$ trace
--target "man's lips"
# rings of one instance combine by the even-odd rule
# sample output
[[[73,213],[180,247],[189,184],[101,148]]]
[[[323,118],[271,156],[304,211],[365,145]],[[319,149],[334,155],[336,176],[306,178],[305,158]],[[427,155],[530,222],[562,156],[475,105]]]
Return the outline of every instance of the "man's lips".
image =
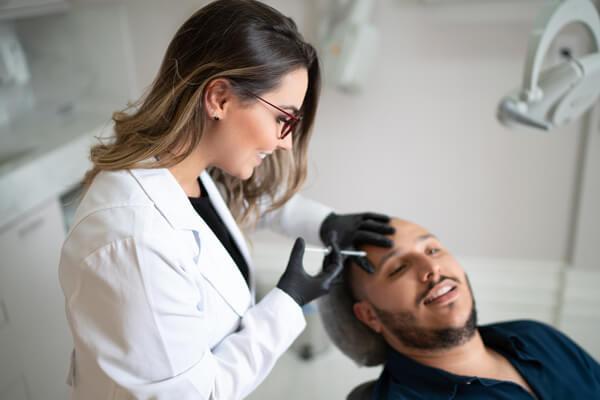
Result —
[[[455,290],[458,284],[451,278],[447,278],[443,279],[431,288],[422,298],[422,302],[426,305],[441,303],[452,298],[456,296]]]

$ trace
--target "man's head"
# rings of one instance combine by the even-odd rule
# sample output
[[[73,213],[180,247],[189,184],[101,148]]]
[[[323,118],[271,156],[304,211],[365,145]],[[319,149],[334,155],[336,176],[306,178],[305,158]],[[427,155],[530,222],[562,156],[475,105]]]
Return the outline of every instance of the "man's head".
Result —
[[[394,246],[389,249],[366,245],[360,249],[367,252],[367,257],[375,267],[375,273],[369,274],[353,263],[346,268],[345,279],[347,290],[334,292],[323,301],[325,310],[333,304],[337,304],[339,313],[350,312],[374,333],[398,351],[409,354],[415,351],[435,351],[452,347],[462,343],[474,335],[476,327],[476,315],[472,293],[468,280],[460,264],[443,246],[438,239],[423,227],[401,219],[394,219],[390,222],[396,229],[395,234],[389,236],[394,242]],[[339,296],[351,297],[344,304],[352,310],[341,310]],[[329,333],[336,321],[327,321],[324,315],[323,319]],[[337,295],[338,299],[330,298]]]

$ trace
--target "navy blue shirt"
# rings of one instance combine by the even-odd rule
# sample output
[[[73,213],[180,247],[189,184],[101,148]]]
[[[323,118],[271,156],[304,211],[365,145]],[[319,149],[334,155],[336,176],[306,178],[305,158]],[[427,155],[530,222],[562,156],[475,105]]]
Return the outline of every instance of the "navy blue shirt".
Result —
[[[566,336],[550,326],[535,321],[515,321],[486,325],[478,328],[484,344],[507,358],[520,373],[540,400],[554,399],[581,400],[600,399],[600,364]],[[375,386],[372,398],[389,400],[412,399],[443,400],[456,399],[521,399],[534,400],[532,394],[516,383],[476,377],[455,375],[440,369],[426,366],[403,355],[390,348],[388,354],[386,365]]]

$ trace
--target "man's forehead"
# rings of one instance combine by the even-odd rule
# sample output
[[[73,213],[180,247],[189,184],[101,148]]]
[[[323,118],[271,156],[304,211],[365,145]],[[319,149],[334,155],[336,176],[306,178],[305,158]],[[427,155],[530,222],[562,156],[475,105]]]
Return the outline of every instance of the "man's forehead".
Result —
[[[396,232],[392,235],[388,235],[389,238],[393,239],[394,243],[393,248],[385,248],[374,246],[365,246],[361,249],[367,251],[367,257],[376,268],[383,260],[391,255],[397,254],[411,250],[414,246],[427,239],[435,236],[423,227],[408,221],[397,219],[392,219],[389,224],[396,228]]]

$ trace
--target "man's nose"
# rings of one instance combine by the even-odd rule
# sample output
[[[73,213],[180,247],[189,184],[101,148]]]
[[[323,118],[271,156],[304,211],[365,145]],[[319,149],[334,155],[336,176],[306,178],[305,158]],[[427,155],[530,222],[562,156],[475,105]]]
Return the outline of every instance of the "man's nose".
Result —
[[[291,150],[292,148],[293,140],[292,135],[293,137],[293,133],[290,133],[283,139],[278,140],[277,149],[286,150]]]
[[[440,266],[436,261],[424,256],[423,255],[419,261],[418,275],[419,273],[419,280],[424,283],[429,281],[436,282],[440,277]]]

